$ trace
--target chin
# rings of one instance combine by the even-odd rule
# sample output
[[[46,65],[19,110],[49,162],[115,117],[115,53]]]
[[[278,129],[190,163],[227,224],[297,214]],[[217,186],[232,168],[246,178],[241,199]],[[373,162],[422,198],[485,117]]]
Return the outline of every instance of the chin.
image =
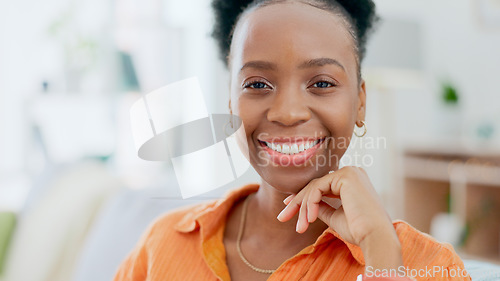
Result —
[[[326,169],[326,171],[318,170],[312,167],[307,167],[310,168],[306,170],[302,169],[297,170],[295,169],[290,169],[290,171],[261,171],[257,170],[263,180],[276,190],[288,194],[295,194],[301,191],[312,179],[321,177],[328,174],[329,169]]]
[[[276,141],[276,138],[271,138],[258,141],[257,145],[251,149],[250,156],[250,162],[264,182],[268,184],[276,190],[288,194],[295,194],[299,192],[313,179],[322,177],[327,174],[333,169],[332,165],[337,165],[336,161],[331,161],[322,165],[320,159],[330,159],[328,155],[336,155],[334,150],[329,149],[329,143],[325,142],[326,137],[317,137],[311,141],[306,138],[302,138],[294,143],[302,141],[301,145],[294,145],[301,148],[297,152],[285,154],[281,149],[279,144],[288,144],[290,140],[278,142],[278,149],[276,149],[276,143],[268,144],[272,141]],[[311,144],[302,145],[305,140]]]

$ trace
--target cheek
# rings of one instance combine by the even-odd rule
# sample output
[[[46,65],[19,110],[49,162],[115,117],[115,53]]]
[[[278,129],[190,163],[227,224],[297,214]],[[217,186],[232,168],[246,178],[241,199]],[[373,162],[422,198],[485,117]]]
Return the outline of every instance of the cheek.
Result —
[[[258,164],[262,160],[257,154],[258,148],[255,146],[259,145],[254,141],[255,134],[259,127],[262,122],[263,118],[265,119],[265,108],[260,104],[254,100],[248,99],[243,97],[237,100],[239,101],[235,104],[237,109],[238,115],[241,119],[243,123],[245,135],[246,136],[240,135],[241,138],[245,137],[245,140],[239,142],[244,143],[245,147],[241,150],[246,153],[246,157],[250,163],[256,170],[260,170]]]
[[[357,100],[351,95],[346,94],[331,100],[320,103],[316,106],[318,116],[320,119],[322,124],[334,138],[349,138],[352,134],[357,114],[356,106]]]
[[[234,110],[234,114],[237,114],[241,119],[243,123],[246,137],[248,144],[252,143],[252,137],[255,131],[258,127],[262,119],[262,107],[249,100],[244,98],[245,97],[241,97],[237,99],[234,105],[236,105],[236,110]]]

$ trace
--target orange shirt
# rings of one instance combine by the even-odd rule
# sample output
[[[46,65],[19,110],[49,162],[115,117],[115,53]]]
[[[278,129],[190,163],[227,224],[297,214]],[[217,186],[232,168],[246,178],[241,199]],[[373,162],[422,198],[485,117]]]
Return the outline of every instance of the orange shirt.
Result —
[[[256,191],[260,186],[252,184],[230,192],[225,198],[208,203],[183,208],[163,215],[156,219],[142,236],[137,245],[121,264],[113,281],[142,281],[191,280],[195,281],[214,280],[231,280],[227,266],[223,238],[227,213],[238,200]],[[283,263],[274,273],[269,276],[268,280],[356,280],[357,276],[365,272],[363,255],[360,248],[343,240],[334,230],[327,228],[318,238],[314,244],[307,247]],[[403,259],[406,273],[418,280],[470,280],[470,277],[452,277],[465,273],[463,263],[449,244],[440,243],[431,237],[418,231],[403,221],[397,221],[393,224],[401,242]]]

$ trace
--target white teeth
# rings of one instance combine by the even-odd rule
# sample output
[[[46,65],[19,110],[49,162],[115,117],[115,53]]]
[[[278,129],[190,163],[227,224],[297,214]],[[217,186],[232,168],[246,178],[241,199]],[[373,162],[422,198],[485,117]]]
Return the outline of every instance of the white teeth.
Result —
[[[310,142],[306,142],[304,147],[305,149],[309,149],[311,146],[310,147]]]
[[[298,147],[298,151],[301,152],[305,150],[305,147],[303,143],[299,145],[301,146]]]
[[[281,153],[282,152],[282,148],[280,144],[279,144],[277,145],[276,146],[276,150],[275,148],[276,151]]]
[[[290,148],[289,145],[285,144],[283,144],[282,149],[282,153],[287,154],[291,153],[290,152]]]
[[[268,147],[275,151],[285,154],[293,155],[304,151],[314,146],[319,143],[319,139],[314,141],[310,141],[303,143],[299,145],[295,143],[290,145],[288,144],[278,144],[266,142],[265,143]]]

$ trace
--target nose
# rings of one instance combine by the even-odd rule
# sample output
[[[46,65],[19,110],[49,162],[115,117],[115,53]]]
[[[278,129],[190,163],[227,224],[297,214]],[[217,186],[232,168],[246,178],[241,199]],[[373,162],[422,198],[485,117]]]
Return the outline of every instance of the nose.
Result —
[[[308,121],[311,117],[311,112],[306,102],[304,95],[301,91],[297,90],[290,90],[277,91],[273,100],[267,113],[267,119],[272,122],[276,122],[281,124],[285,126],[290,126],[297,125],[304,122]]]

